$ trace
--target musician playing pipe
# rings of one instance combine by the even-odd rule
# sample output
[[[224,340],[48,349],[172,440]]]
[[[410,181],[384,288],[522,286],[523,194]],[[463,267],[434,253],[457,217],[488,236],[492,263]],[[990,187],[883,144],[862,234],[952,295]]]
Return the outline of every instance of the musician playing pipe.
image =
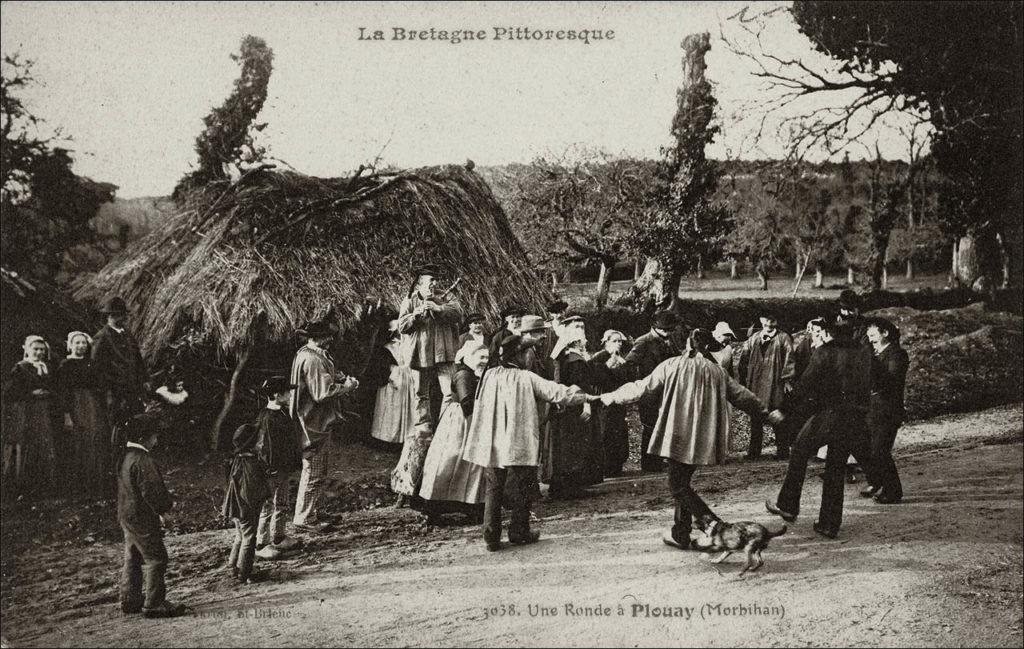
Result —
[[[430,437],[439,418],[439,408],[432,409],[430,395],[432,388],[438,384],[445,399],[451,395],[451,382],[457,348],[458,328],[463,316],[461,309],[448,295],[449,291],[441,295],[436,294],[436,278],[440,272],[436,266],[428,265],[414,269],[415,283],[407,298],[401,304],[398,322],[399,332],[406,337],[410,350],[410,367],[419,373],[416,431],[420,436]]]

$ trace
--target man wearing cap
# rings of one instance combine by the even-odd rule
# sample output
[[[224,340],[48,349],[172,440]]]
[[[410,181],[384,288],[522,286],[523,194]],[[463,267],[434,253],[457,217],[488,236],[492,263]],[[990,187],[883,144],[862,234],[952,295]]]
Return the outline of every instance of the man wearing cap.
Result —
[[[133,416],[124,425],[126,442],[124,458],[118,468],[117,515],[125,540],[124,564],[120,585],[120,602],[122,611],[126,614],[142,612],[145,617],[175,617],[187,612],[185,607],[169,603],[166,599],[165,575],[169,559],[163,539],[162,516],[172,509],[173,503],[157,466],[149,453],[157,444],[159,432],[155,414],[146,413]]]
[[[489,552],[501,549],[502,521],[502,504],[507,505],[512,514],[507,536],[512,544],[531,544],[539,540],[539,533],[530,529],[530,502],[535,498],[534,489],[540,457],[538,428],[540,417],[538,405],[542,401],[568,406],[580,405],[598,399],[580,392],[577,388],[560,385],[542,378],[523,368],[524,352],[535,344],[540,337],[536,334],[545,328],[542,318],[526,315],[523,319],[523,336],[510,335],[498,342],[499,361],[497,365],[486,370],[481,378],[473,413],[469,423],[462,456],[465,461],[484,467],[487,480],[483,535]]]
[[[444,302],[444,296],[436,296],[436,278],[441,273],[437,266],[427,265],[414,269],[415,282],[408,296],[401,304],[398,325],[400,333],[407,337],[406,341],[411,352],[410,368],[418,372],[416,431],[424,438],[432,435],[439,416],[432,403],[431,392],[439,387],[443,397],[450,395],[455,356],[458,350],[457,339],[457,328],[463,314],[454,302]]]
[[[651,374],[658,365],[680,353],[671,338],[671,334],[678,326],[678,317],[672,311],[660,311],[653,316],[651,330],[638,338],[625,359],[633,380],[640,380]],[[646,471],[661,471],[665,468],[663,459],[648,452],[650,442],[659,413],[661,401],[659,394],[639,401],[638,410],[642,426],[641,457],[641,470]]]
[[[149,387],[149,376],[136,339],[126,328],[127,310],[125,301],[119,297],[113,297],[101,311],[106,317],[106,324],[93,338],[91,354],[96,373],[105,382],[109,418],[112,423],[119,424],[134,414],[142,412],[144,408],[144,399]],[[118,453],[124,444],[124,440],[118,439],[116,443]]]
[[[503,309],[501,313],[501,325],[498,330],[491,338],[491,343],[495,345],[505,338],[511,335],[519,335],[523,317],[526,313],[520,306],[511,305]],[[497,360],[497,348],[490,349],[492,360]]]
[[[260,390],[267,399],[267,403],[256,418],[257,439],[255,446],[256,454],[264,463],[269,471],[270,494],[263,506],[259,519],[256,537],[256,556],[265,559],[276,559],[283,552],[297,547],[299,541],[285,536],[285,523],[290,504],[290,478],[302,468],[302,451],[299,445],[295,424],[288,413],[292,392],[296,386],[283,376],[274,376],[264,381]]]
[[[840,294],[838,301],[839,310],[837,321],[840,326],[839,334],[847,339],[867,348],[872,347],[867,335],[868,321],[861,315],[862,299],[853,289],[844,289]]]
[[[792,338],[778,328],[778,318],[769,310],[763,310],[759,315],[761,329],[749,337],[740,348],[737,376],[741,383],[771,409],[780,408],[785,395],[792,389],[796,374],[794,348]],[[756,416],[751,418],[750,444],[746,457],[749,461],[758,459],[762,451],[765,419]],[[789,426],[785,422],[773,427],[776,438],[776,458],[782,460],[789,458]]]
[[[475,342],[487,346],[490,340],[484,331],[484,325],[485,319],[483,315],[479,313],[472,313],[466,318],[467,331],[459,336],[457,343],[458,349],[462,349],[467,342]]]
[[[322,491],[321,483],[329,471],[331,439],[330,432],[332,426],[343,418],[341,396],[358,388],[358,380],[337,372],[328,349],[338,332],[337,326],[324,320],[308,324],[300,333],[308,337],[308,343],[297,351],[292,364],[289,384],[296,386],[289,410],[290,417],[298,424],[300,443],[302,447],[302,468],[293,523],[298,530],[317,533],[328,531],[331,525],[316,523],[316,506]]]

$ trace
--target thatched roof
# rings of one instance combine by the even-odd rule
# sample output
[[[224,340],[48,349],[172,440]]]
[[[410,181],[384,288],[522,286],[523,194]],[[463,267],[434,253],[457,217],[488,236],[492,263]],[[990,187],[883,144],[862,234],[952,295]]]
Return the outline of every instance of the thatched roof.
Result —
[[[145,356],[151,358],[169,345],[183,342],[233,356],[252,341],[271,342],[290,340],[296,328],[311,318],[321,317],[333,307],[343,330],[354,325],[366,297],[381,298],[396,308],[411,286],[409,271],[416,263],[436,263],[447,272],[439,281],[447,287],[458,276],[463,280],[453,293],[465,307],[497,318],[501,307],[511,299],[538,310],[550,296],[544,284],[531,269],[526,256],[486,183],[466,167],[446,166],[348,179],[322,179],[289,172],[258,171],[231,185],[226,182],[213,183],[187,197],[185,209],[135,244],[78,287],[76,298],[96,305],[118,294],[126,299]]]

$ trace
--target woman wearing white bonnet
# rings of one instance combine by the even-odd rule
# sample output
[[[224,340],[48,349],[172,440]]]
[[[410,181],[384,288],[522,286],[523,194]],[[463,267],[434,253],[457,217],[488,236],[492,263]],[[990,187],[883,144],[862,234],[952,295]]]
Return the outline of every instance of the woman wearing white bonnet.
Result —
[[[424,462],[423,475],[419,496],[424,499],[424,508],[430,523],[434,524],[442,513],[461,512],[478,522],[482,522],[485,493],[485,476],[483,467],[462,459],[469,424],[475,405],[475,397],[480,378],[488,364],[489,356],[488,347],[479,341],[469,340],[461,347],[456,356],[457,362],[452,384],[452,394],[445,399],[435,434]]]
[[[68,473],[78,488],[91,495],[101,495],[106,491],[107,461],[109,454],[109,433],[102,382],[96,371],[89,354],[93,339],[85,332],[74,331],[68,334],[66,343],[68,354],[57,370],[57,391],[64,416],[64,425],[69,435],[71,460],[68,464]]]
[[[19,493],[53,486],[56,473],[55,441],[57,426],[54,419],[53,396],[53,375],[46,361],[50,347],[40,335],[29,335],[23,345],[24,357],[11,371],[9,387],[4,400],[6,421],[4,426],[3,477],[9,489],[12,484],[10,480],[13,473],[14,487]]]
[[[625,366],[624,351],[623,347],[628,341],[627,336],[618,330],[610,329],[605,331],[602,337],[602,350],[593,355],[590,362],[596,372],[600,389],[604,392],[611,392],[632,379],[629,368]],[[625,420],[627,408],[619,404],[603,408],[604,419],[602,431],[604,454],[604,473],[606,477],[614,477],[622,474],[629,455],[628,427]]]
[[[550,484],[549,497],[554,498],[576,495],[582,488],[599,483],[603,480],[604,464],[601,405],[584,404],[550,411],[548,428],[541,451],[541,482]],[[559,338],[550,355],[555,362],[556,382],[566,386],[574,386],[588,394],[600,392],[597,373],[591,363],[586,348],[585,322],[581,316],[571,316],[563,319]]]

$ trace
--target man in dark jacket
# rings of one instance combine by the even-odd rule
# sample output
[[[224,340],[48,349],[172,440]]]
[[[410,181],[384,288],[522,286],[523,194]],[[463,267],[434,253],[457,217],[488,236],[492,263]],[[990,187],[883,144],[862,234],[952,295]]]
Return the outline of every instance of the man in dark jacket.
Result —
[[[868,422],[871,438],[872,474],[868,474],[869,485],[860,493],[864,497],[874,497],[875,501],[884,504],[894,504],[900,502],[903,496],[902,486],[892,454],[895,437],[904,419],[904,392],[909,360],[908,354],[900,345],[900,334],[898,328],[888,320],[877,318],[869,321],[866,334],[873,348],[872,375],[872,384]]]
[[[93,337],[91,356],[98,376],[103,378],[107,392],[108,412],[112,422],[120,422],[135,414],[142,412],[144,408],[144,399],[149,387],[149,376],[136,339],[127,329],[127,308],[123,299],[115,296],[102,310],[107,319],[105,326]],[[124,441],[120,440],[119,446],[123,446]]]
[[[651,331],[639,337],[625,359],[626,365],[634,380],[640,380],[651,374],[658,365],[680,353],[670,336],[679,324],[676,314],[667,310],[654,314]],[[660,457],[648,454],[649,443],[658,417],[661,400],[659,395],[655,395],[639,402],[638,411],[642,427],[641,456],[641,470],[646,471],[663,471],[665,462]]]
[[[819,520],[813,525],[816,532],[829,538],[835,538],[841,525],[844,494],[845,462],[850,453],[864,467],[870,467],[869,448],[864,430],[871,385],[871,364],[870,351],[847,339],[836,339],[839,325],[823,320],[815,320],[811,327],[812,335],[818,336],[822,344],[814,350],[807,368],[787,397],[781,411],[785,414],[811,414],[794,442],[786,475],[776,502],[766,501],[768,511],[788,521],[795,520],[799,512],[803,484],[809,459],[824,445],[828,446]]]
[[[837,321],[843,330],[842,334],[848,339],[867,348],[870,344],[866,334],[868,324],[868,320],[862,316],[863,300],[853,289],[846,289],[841,292],[838,302],[839,311]]]
[[[119,467],[117,504],[118,520],[125,538],[124,566],[120,587],[121,610],[127,614],[142,612],[145,617],[173,617],[181,615],[186,611],[185,607],[169,603],[166,599],[165,575],[169,558],[163,541],[162,515],[170,511],[173,503],[150,452],[157,442],[158,428],[152,415],[140,414],[133,417],[125,428],[127,441],[124,459]]]

